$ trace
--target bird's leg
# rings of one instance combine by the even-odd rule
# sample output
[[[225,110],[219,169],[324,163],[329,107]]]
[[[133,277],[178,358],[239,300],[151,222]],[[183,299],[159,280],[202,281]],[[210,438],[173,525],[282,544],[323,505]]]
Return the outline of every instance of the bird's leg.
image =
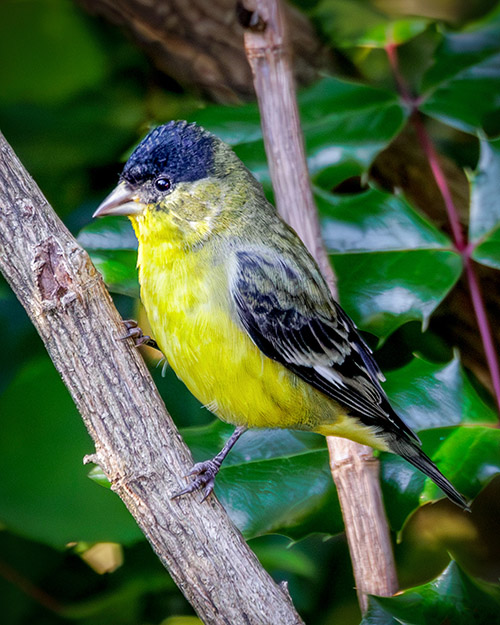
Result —
[[[135,320],[129,319],[131,320],[123,320],[123,323],[127,331],[126,335],[120,338],[120,340],[125,340],[129,338],[133,338],[136,347],[142,345],[146,345],[154,348],[160,351],[158,345],[155,340],[148,335],[144,335],[142,329],[140,328]]]
[[[186,477],[194,475],[196,476],[188,486],[182,490],[174,494],[171,498],[171,500],[203,488],[203,501],[208,497],[214,488],[215,478],[220,468],[223,461],[231,449],[239,438],[248,428],[244,426],[238,426],[234,431],[221,450],[215,457],[209,460],[195,464]]]

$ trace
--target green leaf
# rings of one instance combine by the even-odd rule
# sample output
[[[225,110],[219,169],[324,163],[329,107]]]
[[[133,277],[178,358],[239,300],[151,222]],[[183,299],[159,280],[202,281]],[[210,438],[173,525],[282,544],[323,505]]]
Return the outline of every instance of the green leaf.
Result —
[[[402,625],[400,620],[397,620],[390,614],[380,606],[370,597],[367,611],[359,625]]]
[[[372,189],[355,196],[335,196],[316,189],[316,199],[322,220],[322,229],[327,247],[338,278],[340,302],[359,327],[383,338],[408,321],[419,320],[425,328],[432,313],[457,281],[462,271],[462,261],[458,253],[450,251],[451,241],[409,205],[403,198]]]
[[[315,198],[321,220],[323,237],[329,253],[341,253],[378,252],[417,250],[451,249],[451,240],[436,228],[432,223],[422,216],[401,196],[397,196],[374,189],[370,189],[362,193],[351,196],[336,196],[315,188]]]
[[[106,488],[111,488],[111,484],[101,468],[102,467],[95,465],[88,473],[88,477],[96,483]]]
[[[500,472],[500,430],[494,427],[473,426],[452,429],[449,433],[445,430],[439,429],[422,433],[422,441],[430,451],[436,461],[453,484],[467,496],[474,497]],[[438,493],[438,487],[428,480],[421,497],[423,502],[435,500]]]
[[[113,292],[134,297],[139,297],[139,286],[136,266],[137,262],[137,241],[129,220],[125,218],[106,217],[90,223],[81,230],[77,238],[79,242],[88,252],[93,262],[102,275],[107,286]]]
[[[362,46],[382,48],[389,43],[402,43],[422,32],[427,27],[428,21],[423,19],[411,18],[397,20],[377,10],[374,5],[360,0],[324,0],[313,10],[313,15],[323,32],[327,33],[334,47],[347,47]]]
[[[458,490],[470,499],[476,497],[483,487],[487,485],[492,478],[500,473],[500,430],[491,427],[475,426],[450,428],[439,428],[419,432],[423,449]],[[443,497],[439,488],[431,481],[402,459],[391,454],[382,454],[382,482],[387,514],[392,528],[398,532],[418,507]]]
[[[394,408],[409,426],[416,431],[459,424],[497,424],[497,415],[479,396],[461,366],[459,359],[455,358],[447,364],[437,364],[428,362],[420,358],[414,358],[408,365],[388,374],[384,389],[387,393]]]
[[[500,227],[495,230],[480,244],[476,247],[471,257],[476,261],[482,264],[496,269],[500,269]]]
[[[208,106],[204,109],[195,113],[190,116],[189,120],[194,121],[214,133],[222,140],[232,146],[260,141],[262,138],[262,132],[260,122],[260,114],[257,104],[253,103],[240,106],[229,107],[227,106]]]
[[[349,164],[352,175],[366,171],[379,151],[384,149],[405,123],[408,114],[393,92],[331,78],[325,78],[311,87],[300,92],[298,98],[301,119],[305,137],[309,169],[314,176],[328,168],[337,169]],[[258,113],[255,104],[242,107],[209,107],[196,114],[193,119],[231,145],[239,156],[262,183],[270,184]]]
[[[471,180],[471,192],[469,232],[469,242],[476,243],[500,227],[500,139],[489,142],[485,140],[481,141],[481,149],[478,167]]]
[[[462,261],[459,254],[450,251],[428,250],[409,250],[411,251],[350,254],[331,254],[330,258],[338,278],[339,298],[342,305],[360,328],[383,338],[387,337],[399,327],[410,320],[420,320],[424,330],[432,314],[457,281],[462,271]]]
[[[492,136],[500,134],[500,123],[498,113],[500,106],[500,95],[497,87],[500,77],[500,13],[498,9],[484,20],[472,25],[462,32],[445,34],[441,45],[435,55],[434,63],[424,76],[422,86],[424,101],[420,108],[423,112],[465,132],[477,133],[478,128]]]
[[[370,604],[378,606],[387,614],[395,618],[397,623],[404,625],[442,625],[446,623],[453,625],[490,625],[497,622],[500,609],[500,592],[497,586],[481,583],[468,577],[453,560],[440,576],[426,584],[409,589],[393,597],[370,597]],[[361,625],[379,625],[392,622],[384,619],[382,613],[369,610]]]
[[[118,250],[97,250],[90,252],[92,261],[103,276],[104,280],[110,291],[132,297],[139,297],[139,286],[137,272],[135,266],[137,259],[137,253],[134,251]]]
[[[250,538],[273,532],[283,534],[294,539],[299,539],[312,532],[339,533],[344,527],[329,467],[328,456],[323,437],[310,433],[287,430],[250,430],[240,439],[225,461],[217,477],[215,491],[234,522],[246,537]],[[210,425],[199,428],[186,428],[182,433],[192,451],[196,461],[204,460],[217,454],[233,429],[216,420]]]
[[[470,241],[476,244],[472,254],[474,260],[484,265],[500,269],[500,139],[492,142],[481,141],[481,154],[478,168],[471,181],[471,203],[469,233]]]
[[[124,217],[106,217],[92,220],[88,225],[81,229],[77,237],[78,242],[88,251],[124,250],[131,251],[136,251],[138,246],[137,240],[130,222],[128,218]]]
[[[88,467],[83,466],[82,457],[93,450],[93,444],[69,395],[48,357],[44,356],[28,362],[0,398],[0,412],[2,416],[2,435],[0,439],[0,471],[4,477],[0,482],[0,519],[5,526],[14,532],[59,548],[72,541],[109,541],[129,543],[142,537],[133,519],[117,496],[103,488],[99,488],[88,479]]]
[[[276,539],[276,542],[268,542],[252,541],[251,547],[261,563],[268,572],[275,570],[285,571],[314,582],[314,578],[318,575],[318,562],[312,559],[310,555],[298,549],[286,548],[291,545],[287,539],[272,535],[271,539]]]
[[[399,370],[388,373],[384,387],[394,408],[409,426],[418,431],[423,443],[423,449],[439,467],[453,484],[468,497],[475,497],[479,492],[500,469],[500,457],[498,453],[500,434],[498,429],[476,426],[480,423],[496,425],[496,414],[481,399],[468,379],[456,358],[446,365],[432,364],[416,357],[412,362]],[[382,470],[384,497],[389,518],[393,528],[398,531],[414,511],[425,503],[442,497],[441,491],[421,473],[401,458],[391,454],[382,454]],[[468,427],[447,427],[461,424]],[[467,424],[475,424],[474,428]]]

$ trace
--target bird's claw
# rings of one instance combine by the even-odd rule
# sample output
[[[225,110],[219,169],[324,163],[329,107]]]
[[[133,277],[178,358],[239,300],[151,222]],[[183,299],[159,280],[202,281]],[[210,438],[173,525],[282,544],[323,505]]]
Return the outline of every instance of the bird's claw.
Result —
[[[148,335],[144,335],[142,329],[140,328],[135,320],[129,319],[131,320],[124,320],[123,323],[127,331],[127,332],[124,336],[120,337],[120,340],[124,340],[132,338],[136,347],[143,345],[147,345],[156,349],[159,349],[157,344],[155,340]]]
[[[185,477],[196,476],[187,487],[176,493],[170,499],[175,499],[179,497],[199,490],[203,490],[203,497],[200,502],[205,501],[214,489],[215,479],[221,465],[212,460],[207,460],[207,461],[196,463]]]

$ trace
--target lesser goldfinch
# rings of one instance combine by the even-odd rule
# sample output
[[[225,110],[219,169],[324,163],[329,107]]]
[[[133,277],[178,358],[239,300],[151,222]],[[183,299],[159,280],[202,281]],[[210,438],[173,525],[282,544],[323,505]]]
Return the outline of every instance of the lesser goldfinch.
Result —
[[[289,428],[345,437],[403,457],[432,479],[459,507],[468,508],[467,500],[448,481],[421,449],[419,439],[392,408],[380,383],[384,379],[372,353],[343,309],[334,300],[315,262],[295,232],[280,217],[265,196],[262,187],[226,143],[199,126],[181,121],[168,123],[151,131],[133,152],[123,170],[119,185],[103,202],[93,216],[126,215],[131,219],[139,244],[138,261],[141,296],[155,339],[168,362],[193,394],[219,418],[238,427],[217,457],[192,467],[193,481],[176,496],[202,489],[206,497],[213,488],[216,473],[232,445],[246,428]]]

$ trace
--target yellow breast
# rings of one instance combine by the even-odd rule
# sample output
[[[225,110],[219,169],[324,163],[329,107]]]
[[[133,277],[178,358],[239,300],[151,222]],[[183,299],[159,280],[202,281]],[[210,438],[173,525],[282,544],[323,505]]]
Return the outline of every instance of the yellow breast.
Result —
[[[346,415],[341,406],[299,378],[282,365],[266,357],[254,344],[239,323],[231,300],[225,263],[218,263],[208,245],[187,253],[171,246],[158,244],[154,246],[139,246],[139,276],[141,284],[141,298],[147,312],[153,334],[169,364],[195,397],[222,420],[236,425],[313,430],[325,435],[339,435],[380,448],[385,448],[371,430]]]
[[[166,358],[178,376],[198,399],[220,418],[236,425],[247,425],[251,427],[286,427],[311,429],[318,418],[311,409],[311,393],[316,394],[315,390],[301,382],[282,365],[267,358],[253,343],[234,317],[225,266],[216,263],[206,247],[186,254],[156,248],[153,255],[146,247],[140,252],[140,267],[141,297],[148,315],[153,334]]]

